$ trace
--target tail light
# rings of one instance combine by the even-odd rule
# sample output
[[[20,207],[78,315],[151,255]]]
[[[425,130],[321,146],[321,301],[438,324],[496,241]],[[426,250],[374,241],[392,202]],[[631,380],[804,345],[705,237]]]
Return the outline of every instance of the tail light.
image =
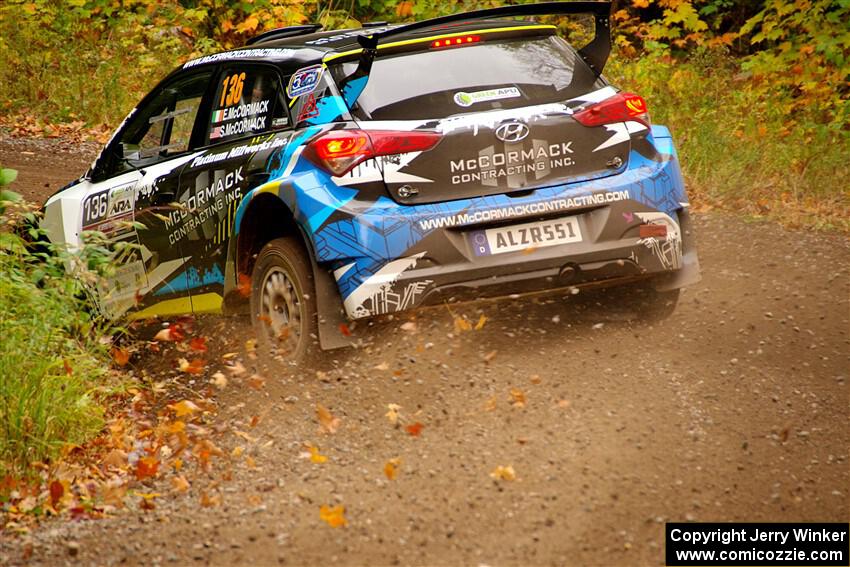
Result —
[[[330,131],[309,142],[304,154],[316,164],[336,176],[342,176],[364,161],[375,157],[430,150],[440,141],[442,135],[431,131],[395,131],[373,130],[368,131],[354,129]]]
[[[649,127],[650,121],[646,102],[641,96],[631,93],[620,93],[583,109],[574,114],[574,118],[580,123],[586,126],[595,126],[631,120],[638,121]]]

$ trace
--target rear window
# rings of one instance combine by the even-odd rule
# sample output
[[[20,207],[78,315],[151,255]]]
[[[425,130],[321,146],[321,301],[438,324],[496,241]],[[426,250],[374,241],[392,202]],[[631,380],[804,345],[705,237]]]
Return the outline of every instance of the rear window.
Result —
[[[512,108],[563,101],[602,87],[605,81],[597,78],[571,47],[562,39],[553,36],[544,38],[504,40],[454,48],[435,49],[378,58],[373,64],[367,85],[353,110],[359,118],[377,120],[405,120],[443,118],[462,113]],[[337,77],[349,75],[357,68],[357,62],[349,62],[336,69]]]

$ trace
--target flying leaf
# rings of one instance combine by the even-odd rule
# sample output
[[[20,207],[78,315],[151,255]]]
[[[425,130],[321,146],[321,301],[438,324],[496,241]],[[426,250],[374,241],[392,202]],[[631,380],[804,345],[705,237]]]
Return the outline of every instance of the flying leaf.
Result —
[[[344,515],[345,509],[343,505],[338,505],[332,508],[326,505],[322,505],[320,509],[320,519],[329,524],[330,526],[335,528],[348,525]]]
[[[251,280],[250,276],[243,274],[239,274],[238,277],[237,292],[242,296],[247,298],[251,296],[252,289]]]
[[[418,437],[423,429],[424,425],[419,422],[414,423],[406,426],[405,429],[410,436]]]
[[[316,410],[317,417],[321,426],[321,430],[325,433],[332,434],[336,432],[340,424],[340,419],[336,417],[325,407],[321,404],[317,403]]]
[[[516,480],[516,475],[512,465],[504,466],[499,465],[490,473],[490,477],[496,480],[502,480],[511,481]]]
[[[469,331],[473,328],[471,324],[465,317],[459,316],[454,317],[454,326],[455,330],[459,333]]]
[[[387,461],[384,466],[384,473],[388,480],[394,480],[397,475],[397,471],[401,464],[401,458],[394,458]]]

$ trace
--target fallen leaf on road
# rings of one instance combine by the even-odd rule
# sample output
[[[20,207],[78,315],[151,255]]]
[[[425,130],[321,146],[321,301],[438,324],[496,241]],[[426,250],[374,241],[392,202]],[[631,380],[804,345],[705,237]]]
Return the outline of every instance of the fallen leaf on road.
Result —
[[[224,374],[220,372],[217,372],[212,375],[210,382],[218,388],[222,389],[226,388],[228,384],[228,380]]]
[[[143,457],[138,460],[135,473],[138,480],[142,480],[156,475],[159,467],[159,461],[154,457]]]
[[[175,324],[160,330],[154,337],[154,341],[168,341],[177,342],[181,341],[186,337],[180,325]]]
[[[403,407],[397,404],[392,403],[387,405],[388,411],[385,415],[388,419],[392,425],[397,426],[399,419],[399,411]]]
[[[419,436],[424,426],[419,421],[414,423],[406,426],[405,429],[409,435],[416,437]]]
[[[570,406],[570,402],[569,401],[565,399],[561,399],[556,404],[558,408],[565,409],[569,407]]]
[[[183,358],[179,358],[179,367],[180,371],[191,374],[195,375],[200,374],[203,372],[206,365],[205,361],[201,359],[194,359],[190,362]]]
[[[512,465],[504,466],[499,465],[490,473],[490,477],[496,480],[502,480],[511,481],[516,480],[516,475]]]
[[[172,478],[171,480],[172,488],[177,492],[185,492],[189,489],[190,485],[188,481],[184,476],[180,475]]]
[[[350,328],[344,323],[340,323],[339,325],[339,329],[341,334],[346,337],[350,337],[352,333],[351,332]]]
[[[200,498],[200,505],[203,507],[215,507],[220,505],[221,501],[221,496],[217,494],[209,496],[206,491],[202,491]]]
[[[498,350],[492,350],[485,355],[483,359],[485,363],[488,363],[494,359],[497,354]]]
[[[389,364],[386,362],[382,362],[374,367],[374,369],[382,371],[385,371],[389,369]]]
[[[525,395],[523,391],[517,388],[512,388],[510,391],[513,406],[522,408],[526,406],[527,400]]]
[[[488,319],[485,315],[481,314],[479,319],[477,323],[474,328],[477,331],[482,330],[485,325]]]
[[[415,322],[411,321],[408,321],[401,325],[401,330],[408,332],[414,332],[417,330],[417,326]]]
[[[495,411],[497,408],[497,400],[496,396],[493,396],[487,400],[484,405],[484,410],[487,411]]]
[[[191,401],[187,400],[183,400],[180,402],[168,405],[168,408],[172,410],[178,418],[183,416],[188,415],[200,410],[200,409],[196,404]]]
[[[535,385],[540,385],[538,384],[542,383],[542,378],[541,380],[540,376],[535,374],[530,377],[530,382]]]
[[[336,417],[325,407],[321,404],[317,403],[316,408],[316,412],[321,428],[324,433],[332,434],[336,432],[340,424],[340,419]]]
[[[348,525],[344,515],[345,509],[343,505],[338,505],[332,508],[326,505],[322,505],[320,509],[320,518],[331,526],[335,528]]]
[[[316,464],[321,464],[327,462],[328,458],[329,457],[319,454],[319,449],[312,445],[307,448],[310,454],[310,461]]]
[[[128,363],[130,358],[130,354],[129,350],[120,347],[116,347],[111,350],[111,355],[113,359],[117,365],[123,367]]]
[[[401,463],[401,458],[394,458],[387,461],[384,466],[384,473],[388,480],[394,480],[397,475],[397,471]]]
[[[262,389],[265,385],[265,378],[257,374],[255,374],[248,378],[247,382],[250,387],[256,390]]]
[[[206,344],[207,339],[204,337],[195,337],[190,340],[189,344],[189,348],[194,351],[199,352],[207,352],[208,348]]]

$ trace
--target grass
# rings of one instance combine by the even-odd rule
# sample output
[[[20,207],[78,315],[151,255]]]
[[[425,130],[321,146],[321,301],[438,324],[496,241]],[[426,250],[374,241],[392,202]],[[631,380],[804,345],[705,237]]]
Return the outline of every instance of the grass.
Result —
[[[778,220],[789,226],[850,231],[850,192],[846,181],[850,176],[844,149],[850,145],[850,132],[823,124],[817,112],[795,106],[790,96],[770,91],[739,70],[734,60],[715,54],[703,54],[685,61],[675,61],[661,53],[650,53],[644,57],[630,61],[614,58],[607,72],[618,85],[643,95],[647,100],[653,122],[669,126],[675,139],[691,199],[697,209],[721,208],[758,218]]]
[[[8,229],[21,220],[19,213],[4,209],[3,194],[0,190],[0,475],[25,476],[31,464],[55,458],[66,445],[82,443],[102,429],[103,421],[103,401],[109,381],[110,357],[106,346],[99,341],[105,330],[103,325],[85,309],[79,280],[65,273],[61,263],[71,257],[54,257],[44,262],[23,246],[23,241]]]

